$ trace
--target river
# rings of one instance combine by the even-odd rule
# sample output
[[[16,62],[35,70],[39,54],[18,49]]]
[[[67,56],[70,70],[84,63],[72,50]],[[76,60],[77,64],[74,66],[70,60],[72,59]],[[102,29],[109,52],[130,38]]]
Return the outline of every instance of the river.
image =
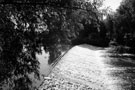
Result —
[[[111,48],[101,48],[88,45],[80,45],[74,47],[65,55],[62,58],[49,75],[49,78],[51,79],[45,79],[43,83],[39,88],[39,90],[51,90],[49,89],[58,90],[135,90],[134,84],[135,84],[134,79],[135,81],[135,64],[134,57],[130,58],[129,54],[119,55],[117,56],[107,52]]]

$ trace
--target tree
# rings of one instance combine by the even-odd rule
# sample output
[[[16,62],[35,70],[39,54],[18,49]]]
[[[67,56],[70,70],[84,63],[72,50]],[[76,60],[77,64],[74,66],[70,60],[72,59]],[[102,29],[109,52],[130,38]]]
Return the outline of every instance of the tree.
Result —
[[[98,17],[97,8],[93,6],[95,4],[83,2],[79,3],[71,0],[64,0],[64,4],[62,0],[39,0],[38,2],[34,0],[15,0],[8,2],[4,0],[2,0],[0,6],[0,60],[0,85],[3,86],[3,83],[8,83],[9,86],[11,90],[33,90],[31,78],[28,75],[34,73],[35,77],[39,80],[39,63],[36,57],[36,53],[41,53],[41,47],[44,47],[45,51],[50,53],[50,62],[57,58],[61,53],[61,48],[62,48],[64,44],[72,44],[73,40],[77,39],[81,33],[79,32],[83,30],[85,33],[89,32],[89,27],[91,31],[94,30],[98,30]],[[77,17],[79,18],[81,19],[77,19]]]
[[[121,5],[118,10],[116,14],[115,15],[115,20],[116,24],[115,26],[117,30],[117,37],[118,35],[117,40],[118,42],[123,45],[126,45],[134,47],[135,45],[133,42],[134,42],[134,32],[135,34],[134,27],[135,29],[134,25],[135,21],[135,16],[134,18],[135,14],[135,11],[134,13],[135,9],[134,7],[135,5],[135,1],[133,0],[124,0],[121,4]]]

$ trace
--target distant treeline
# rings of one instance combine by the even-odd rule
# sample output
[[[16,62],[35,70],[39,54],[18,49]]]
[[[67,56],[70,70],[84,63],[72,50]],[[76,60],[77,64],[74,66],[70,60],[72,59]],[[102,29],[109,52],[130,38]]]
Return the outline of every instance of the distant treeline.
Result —
[[[127,48],[131,50],[126,50],[131,53],[135,53],[135,0],[123,0],[121,3],[120,7],[118,8],[116,13],[114,13],[108,14],[107,18],[104,22],[107,32],[107,36],[109,40],[110,41],[116,44],[122,48],[124,49],[125,46],[125,50]]]

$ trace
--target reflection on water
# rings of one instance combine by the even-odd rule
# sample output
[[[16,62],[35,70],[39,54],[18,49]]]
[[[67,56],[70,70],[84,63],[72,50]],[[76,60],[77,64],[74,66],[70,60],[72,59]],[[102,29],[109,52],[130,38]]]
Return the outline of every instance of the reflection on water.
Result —
[[[41,75],[40,78],[40,80],[35,80],[33,76],[30,76],[33,78],[33,82],[34,86],[39,87],[41,83],[42,83],[44,79],[43,80],[43,76],[48,76],[48,75],[51,71],[51,67],[52,69],[51,65],[48,64],[49,56],[49,52],[45,52],[42,46],[41,50],[42,48],[42,53],[40,54],[36,54],[36,56],[39,62],[40,62],[40,67],[39,65],[40,69],[39,70]]]
[[[46,53],[42,48],[42,54],[38,54],[36,55],[38,59],[38,60],[40,63],[40,73],[46,76],[47,76],[50,71],[50,65],[48,64],[49,56],[49,52]]]
[[[42,46],[41,51],[42,49],[42,54],[36,54],[36,56],[38,60],[40,63],[40,69],[39,69],[41,76],[40,75],[40,80],[35,80],[33,76],[31,76],[33,79],[34,86],[39,87],[43,81],[44,80],[44,76],[48,76],[50,73],[53,67],[52,63],[53,64],[52,62],[50,65],[49,60],[50,60],[49,57],[49,52],[45,52],[45,51]],[[61,55],[65,54],[64,53],[64,51],[61,51]]]

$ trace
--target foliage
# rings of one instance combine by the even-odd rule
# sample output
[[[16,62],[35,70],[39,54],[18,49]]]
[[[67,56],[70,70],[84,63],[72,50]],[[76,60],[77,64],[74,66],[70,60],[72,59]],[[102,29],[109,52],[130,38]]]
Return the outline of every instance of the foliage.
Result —
[[[24,82],[28,81],[29,83],[30,79],[28,76],[28,74],[34,73],[36,78],[39,78],[39,73],[38,69],[39,67],[39,63],[37,59],[36,60],[35,52],[39,52],[40,51],[38,46],[39,46],[40,43],[37,43],[39,40],[37,36],[36,37],[37,33],[33,30],[32,23],[31,25],[32,21],[33,20],[27,21],[31,24],[27,29],[25,23],[26,21],[27,20],[22,17],[21,17],[20,13],[16,13],[18,12],[16,8],[11,5],[1,5],[0,10],[1,15],[0,20],[1,20],[0,25],[1,23],[0,34],[0,39],[1,37],[0,44],[1,49],[0,56],[0,61],[1,67],[0,74],[0,82],[4,82],[7,81],[10,87],[10,83],[12,86],[9,88],[19,88],[18,84],[19,80],[24,80]],[[29,87],[30,87],[28,83],[27,89]],[[18,18],[17,15],[20,15]],[[21,84],[20,84],[20,85],[24,86]]]
[[[114,51],[121,53],[134,53],[135,47],[135,30],[134,32],[135,26],[134,27],[135,21],[135,1],[133,0],[123,0],[123,1],[120,6],[117,10],[117,12],[115,13],[111,12],[111,13],[107,15],[107,19],[104,22],[105,27],[107,32],[106,31],[106,35],[109,41],[110,41],[110,45],[116,46]]]
[[[135,12],[134,12],[135,10],[134,5],[135,1],[133,0],[124,0],[121,4],[121,5],[117,11],[117,13],[116,13],[113,15],[112,15],[110,19],[108,17],[108,23],[109,21],[108,25],[110,23],[111,26],[109,26],[110,33],[112,33],[112,36],[111,37],[116,40],[119,44],[124,45],[131,46],[129,47],[134,47],[135,45],[134,43],[133,43],[135,39],[134,32],[135,34],[134,27],[135,19],[134,15],[135,17]]]
[[[80,0],[80,2],[73,0],[38,0],[38,2],[34,0],[14,0],[9,2],[2,0],[0,6],[0,60],[0,85],[3,86],[3,83],[7,83],[10,89],[13,90],[29,90],[33,89],[31,80],[29,76],[29,74],[33,74],[34,72],[35,78],[39,79],[39,63],[36,57],[36,53],[41,53],[41,47],[44,47],[45,51],[50,53],[50,63],[54,60],[61,54],[61,50],[64,44],[65,45],[72,45],[76,42],[80,44],[81,40],[79,39],[82,39],[84,43],[89,42],[93,40],[98,41],[99,37],[104,35],[100,32],[102,32],[104,27],[99,28],[102,23],[101,23],[98,16],[100,14],[97,9],[100,5],[97,0],[97,5],[96,3],[86,2]],[[12,3],[13,4],[9,4],[7,3]],[[93,36],[96,35],[98,36]],[[88,40],[90,41],[85,41]]]

